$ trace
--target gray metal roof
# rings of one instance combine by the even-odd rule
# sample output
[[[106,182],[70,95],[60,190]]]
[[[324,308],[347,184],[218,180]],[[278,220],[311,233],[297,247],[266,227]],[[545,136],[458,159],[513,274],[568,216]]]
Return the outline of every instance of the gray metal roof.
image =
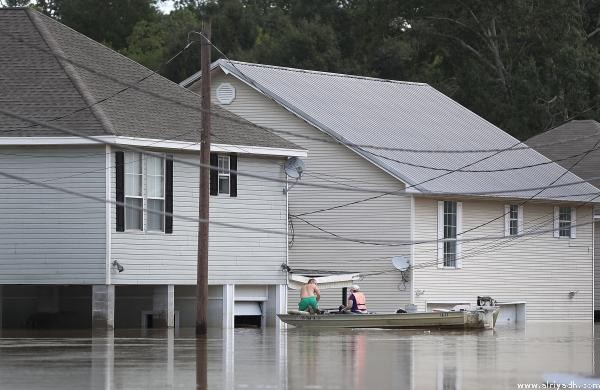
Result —
[[[520,141],[427,84],[379,79],[232,61],[219,60],[213,64],[232,74],[276,101],[287,109],[333,137],[351,144],[372,145],[421,150],[485,150],[511,147]],[[463,194],[482,192],[516,190],[548,186],[566,171],[562,167],[554,163],[523,169],[494,172],[455,172],[436,178],[450,170],[461,168],[493,153],[489,152],[449,153],[390,151],[350,146],[354,150],[386,171],[423,193],[437,192]],[[506,169],[550,162],[547,158],[532,149],[519,149],[504,152],[466,168],[470,170],[491,170]],[[576,196],[599,191],[586,183],[546,190],[535,198],[576,201],[587,200],[592,196]],[[528,190],[505,195],[514,198],[529,198],[538,191]],[[582,180],[573,174],[568,173],[554,184],[577,182]],[[195,74],[180,84],[188,85],[200,77]],[[498,194],[489,196],[505,196]]]
[[[557,162],[564,167],[569,168],[574,165],[572,172],[584,179],[588,179],[600,176],[600,150],[596,150],[592,151],[586,155],[576,156],[585,152],[593,148],[594,144],[600,140],[600,123],[594,120],[573,120],[571,121],[530,138],[527,142],[528,144],[547,157],[554,160],[562,160]],[[590,182],[595,185],[600,184],[600,180],[596,179]]]
[[[30,9],[0,9],[0,104],[6,110],[88,135],[111,135],[198,142],[200,125],[200,96],[176,84],[135,62],[52,19]],[[215,105],[212,122],[213,142],[222,144],[300,149],[302,148]],[[0,114],[0,137],[65,136],[69,135],[53,129],[36,126]],[[108,97],[106,101],[72,115],[70,113],[93,104]],[[132,84],[136,86],[112,97],[110,96]],[[53,120],[64,115],[65,119]]]

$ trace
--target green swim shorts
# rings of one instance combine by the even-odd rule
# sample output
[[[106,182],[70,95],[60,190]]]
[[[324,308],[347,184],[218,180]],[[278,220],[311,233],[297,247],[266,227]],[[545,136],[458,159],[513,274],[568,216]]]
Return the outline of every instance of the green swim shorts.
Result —
[[[318,310],[318,303],[316,297],[317,296],[313,296],[309,297],[301,298],[300,302],[298,306],[300,311],[306,311],[311,306],[314,310]]]

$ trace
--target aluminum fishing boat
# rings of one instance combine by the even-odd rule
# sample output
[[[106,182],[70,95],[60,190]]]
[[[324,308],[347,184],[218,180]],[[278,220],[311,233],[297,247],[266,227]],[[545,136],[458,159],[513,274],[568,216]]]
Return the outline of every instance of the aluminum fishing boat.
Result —
[[[287,324],[303,328],[386,328],[391,329],[404,328],[408,329],[419,328],[481,329],[494,329],[500,308],[496,306],[480,306],[469,310],[459,311],[441,311],[406,313],[376,314],[378,313],[356,314],[332,312],[321,314],[312,314],[291,309],[287,314],[278,314],[279,319]]]

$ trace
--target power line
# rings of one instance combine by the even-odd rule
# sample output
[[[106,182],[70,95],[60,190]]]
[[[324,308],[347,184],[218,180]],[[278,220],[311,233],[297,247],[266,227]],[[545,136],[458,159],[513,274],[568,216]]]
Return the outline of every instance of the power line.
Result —
[[[103,77],[113,80],[122,85],[126,85],[126,87],[107,97],[87,107],[82,108],[64,116],[53,119],[55,120],[89,108],[103,101],[105,101],[128,89],[132,88],[140,92],[145,93],[163,100],[167,100],[182,106],[191,108],[195,110],[202,111],[198,107],[186,104],[152,92],[138,88],[136,84],[140,82],[141,80],[133,84],[115,78],[81,64],[44,48],[29,43],[7,32],[0,29],[0,32],[14,39],[38,50],[49,53],[55,57],[87,70]],[[246,124],[248,121],[214,113],[214,115],[224,119]],[[188,48],[194,41],[189,41],[188,37],[188,42],[184,48],[166,63],[170,62]],[[508,148],[500,149],[494,149],[497,153],[509,150],[514,150],[521,142]],[[444,175],[434,178],[428,180],[411,186],[412,187],[420,185],[443,176]],[[349,146],[354,144],[341,140],[336,140],[340,143]],[[491,155],[466,166],[470,166],[493,156]],[[222,51],[211,42],[210,43],[213,47],[226,57]],[[253,81],[248,78],[236,67],[240,74],[250,82]],[[447,171],[449,173],[460,172],[462,168]],[[273,132],[273,129],[269,129],[261,126],[255,125],[267,131]],[[141,79],[144,80],[157,72],[153,72]],[[433,167],[421,166],[424,168],[437,169]],[[235,67],[234,63],[228,59],[229,62]],[[201,35],[201,33],[193,32]],[[5,131],[13,131],[14,129]]]
[[[456,169],[458,170],[455,170],[447,172],[447,174],[450,173],[455,172],[460,170],[461,169]],[[480,160],[481,161],[482,161],[493,156],[494,154],[492,156],[488,156]],[[182,51],[186,49],[192,42],[189,42],[187,46]],[[502,151],[509,150],[507,149],[502,149]],[[470,164],[466,166],[469,166],[473,164],[473,163]],[[438,177],[441,177],[445,175],[442,175]],[[430,179],[426,181],[429,181],[433,179]],[[363,189],[359,189],[362,191],[363,191]],[[499,153],[501,152],[497,152],[496,154]],[[380,195],[378,196],[382,196],[384,195]],[[55,55],[54,53],[51,54]],[[424,183],[422,182],[423,183],[418,183],[420,184]],[[179,54],[178,52],[177,56]],[[129,86],[132,87],[134,86]],[[119,93],[118,91],[117,93]],[[371,197],[370,199],[372,199]],[[356,203],[355,201],[354,203]]]
[[[405,188],[417,187],[429,181],[443,177],[451,173],[460,172],[493,172],[510,171],[516,169],[507,168],[492,170],[464,170],[464,168],[486,160],[502,152],[510,150],[524,142],[520,142],[508,148],[500,149],[495,153],[458,169],[449,170],[444,168],[432,167],[416,164],[389,158],[385,156],[371,152],[362,148],[358,149],[364,152],[394,161],[398,163],[421,168],[446,171],[447,172],[432,179],[425,180],[420,183],[411,185]],[[205,38],[214,48],[220,52],[244,80],[249,83],[264,96],[279,104],[273,97],[263,91],[262,88],[237,67],[235,63],[228,58],[222,51],[201,33],[195,32]],[[313,214],[317,212],[326,211],[337,209],[362,202],[375,199],[385,195],[386,194],[367,198],[361,201],[355,201],[342,205],[335,206],[332,208],[324,209],[308,213],[298,214],[303,215]],[[530,168],[553,163],[555,161],[549,160],[546,162],[519,167],[518,169]],[[343,145],[349,146],[349,142],[343,140],[338,136],[327,132],[330,136]],[[583,154],[583,156],[573,167],[576,165],[592,151],[590,150],[577,155],[568,157],[569,158],[576,157]],[[567,170],[551,183],[551,185],[555,183],[571,170]],[[573,117],[590,110],[595,106],[593,106],[582,111]],[[529,200],[540,194],[543,190],[540,191],[527,200]],[[499,218],[495,219],[482,225],[484,226]],[[311,224],[314,228],[321,229],[320,227]],[[310,224],[308,221],[300,218],[304,222]],[[334,233],[322,230],[330,234]],[[597,142],[594,150],[597,149]],[[564,159],[556,161],[563,161]],[[471,229],[474,230],[478,227]]]
[[[95,74],[113,81],[127,87],[123,90],[133,89],[139,92],[188,108],[198,111],[203,111],[199,107],[179,101],[157,93],[139,88],[136,84],[140,82],[131,83],[106,74],[50,50],[28,42],[21,38],[5,30],[0,29],[0,33],[10,38],[34,49],[47,53],[59,59]],[[510,150],[532,149],[534,148],[526,145],[518,146],[521,142],[508,148],[475,149],[453,150],[427,149],[394,148],[392,147],[353,143],[341,140],[314,139],[320,141],[341,144],[352,147],[415,153],[480,153],[499,152]],[[241,124],[246,124],[250,122],[245,119],[238,118],[214,112],[211,114],[222,119]],[[592,135],[563,140],[539,145],[536,147],[560,144],[578,140],[582,140],[599,134]],[[287,131],[268,128],[255,124],[254,125],[266,131],[292,135],[299,137],[304,137],[302,135]],[[197,41],[188,41],[186,46],[172,58],[168,62],[172,61],[192,44]],[[77,110],[67,115],[71,115],[81,110],[84,110],[100,103],[100,101]],[[579,112],[574,117],[590,110],[599,105],[600,103]],[[211,45],[224,56],[227,57],[222,51],[211,42]],[[101,101],[104,101],[109,99],[115,96],[108,96]],[[573,118],[570,118],[557,126],[562,125]],[[116,95],[124,91],[120,90],[112,95]],[[19,129],[2,130],[8,132]],[[185,89],[190,93],[195,95],[191,90]],[[234,61],[228,60],[235,67]],[[154,72],[145,77],[149,77],[157,72]],[[253,80],[247,79],[250,83]],[[57,118],[50,120],[57,120]]]
[[[500,152],[509,150],[535,149],[524,144],[520,147],[513,146],[508,148],[486,149],[447,150],[425,149],[395,148],[386,146],[357,144],[342,139],[329,133],[326,134],[336,141],[332,141],[328,138],[323,138],[312,137],[293,132],[276,129],[269,129],[270,131],[282,133],[303,138],[315,140],[321,142],[329,142],[357,148],[357,149],[370,148],[375,150],[398,151],[414,153],[477,153]],[[190,34],[194,33],[199,35],[206,39],[210,45],[222,55],[243,79],[263,95],[278,104],[281,104],[263,90],[252,78],[247,76],[223,51],[210,40],[200,32],[194,31],[188,32],[188,42]],[[588,111],[595,109],[600,103],[598,103],[587,108],[573,115],[554,127],[557,127]],[[546,144],[541,144],[535,147],[548,146],[582,139],[586,139],[592,136],[587,135],[586,136],[565,140],[557,141]],[[596,132],[593,136],[600,135],[600,132]],[[370,153],[368,150],[362,150],[365,152]],[[523,143],[521,140],[517,145]]]
[[[154,75],[159,73],[157,70],[152,70],[149,74],[134,82],[134,84],[125,87],[103,98],[98,100],[91,104],[80,108],[61,116],[60,116],[47,120],[49,122],[57,121],[66,118],[75,114],[92,108],[99,104],[109,100],[133,87],[133,85],[137,85]],[[168,64],[176,58],[191,46],[195,41],[191,41],[182,49],[171,58],[163,64],[163,66]],[[2,132],[10,132],[17,131],[38,126],[40,126],[36,124],[20,127],[13,129],[5,130]]]
[[[163,154],[150,151],[138,147],[107,141],[94,136],[89,136],[73,130],[68,129],[21,115],[4,109],[0,107],[0,113],[10,117],[36,124],[79,137],[100,144],[110,145],[122,149],[137,152],[156,157],[163,158]],[[498,195],[516,193],[541,189],[545,189],[556,188],[586,183],[592,180],[600,179],[600,176],[577,181],[549,186],[527,188],[521,189],[459,193],[433,192],[420,193],[416,195],[435,196],[467,196],[490,195]],[[411,196],[415,195],[401,191],[394,191],[382,193],[380,191],[367,188],[354,188],[324,185],[318,185],[299,181],[296,185],[326,189],[332,189],[373,193],[379,194],[368,199],[378,198],[386,195],[407,196]],[[235,170],[230,172],[243,176],[265,180],[273,182],[287,183],[287,180]],[[199,163],[176,158],[174,156],[173,160],[182,164],[197,167],[202,167],[203,165]],[[162,142],[163,140],[158,140],[149,144],[152,145]],[[314,212],[299,214],[299,216],[313,214]],[[360,203],[367,200],[363,199],[351,203]],[[209,169],[216,170],[219,168],[210,166]],[[237,146],[232,146],[235,148],[242,148]],[[409,188],[412,186],[408,186],[404,188]]]
[[[452,170],[447,168],[443,168],[419,164],[412,163],[400,160],[360,148],[363,151],[377,157],[400,164],[420,168],[432,170],[449,172],[449,171],[465,173],[488,173],[512,171],[520,170],[542,166],[568,160],[582,155],[588,153],[588,151],[581,152],[576,154],[561,158],[542,162],[538,163],[519,166],[493,169],[480,169],[458,170]],[[600,149],[599,146],[590,150],[593,151]],[[600,135],[599,131],[597,135]]]
[[[208,221],[182,215],[153,210],[142,207],[138,207],[130,206],[134,209],[149,212],[153,214],[165,216],[171,216],[175,218],[200,223],[210,223],[215,225],[224,227],[251,231],[270,234],[286,235],[286,231],[268,229],[217,221]],[[124,202],[118,202],[88,194],[52,185],[2,171],[0,171],[0,175],[9,179],[20,181],[41,187],[75,196],[89,199],[97,202],[119,206],[125,206]],[[375,245],[385,244],[391,246],[406,246],[426,244],[449,241],[446,239],[436,239],[432,240],[400,240],[396,241],[374,240],[371,243]],[[469,242],[483,241],[497,239],[502,237],[475,237],[471,238],[462,238],[456,241]],[[319,239],[340,240],[336,237],[328,238],[320,235],[296,234],[296,236]],[[594,223],[594,221],[576,224],[572,226],[586,226]],[[540,230],[537,234],[554,231],[556,229]]]

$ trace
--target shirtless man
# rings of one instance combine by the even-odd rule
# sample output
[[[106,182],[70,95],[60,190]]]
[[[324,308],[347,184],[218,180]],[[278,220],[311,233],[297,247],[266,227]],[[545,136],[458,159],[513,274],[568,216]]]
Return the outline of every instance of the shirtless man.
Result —
[[[307,311],[312,314],[319,313],[318,304],[319,299],[320,301],[320,292],[317,286],[317,283],[315,279],[309,279],[307,283],[301,288],[300,293],[300,302],[298,306],[300,311]]]

